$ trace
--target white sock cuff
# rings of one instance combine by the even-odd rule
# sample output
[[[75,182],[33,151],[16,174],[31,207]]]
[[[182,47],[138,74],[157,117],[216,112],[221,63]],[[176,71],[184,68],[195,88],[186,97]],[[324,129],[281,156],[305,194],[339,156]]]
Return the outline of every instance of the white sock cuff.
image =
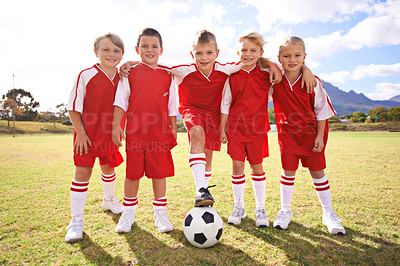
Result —
[[[71,183],[70,190],[72,192],[80,193],[85,192],[87,192],[89,184],[89,181],[81,182],[74,179],[73,179]]]
[[[283,171],[282,171],[280,180],[281,186],[294,186],[295,176],[289,176],[285,175]]]
[[[194,165],[198,164],[202,164],[206,165],[206,158],[205,153],[202,153],[198,154],[189,154],[189,166],[192,167]]]
[[[123,202],[124,208],[128,207],[132,207],[137,205],[138,203],[138,198],[137,196],[135,197],[130,198],[125,196],[124,195],[124,200]]]
[[[153,198],[152,201],[153,206],[157,206],[164,207],[167,205],[167,197],[165,196],[163,197],[157,198]]]
[[[246,180],[245,178],[245,174],[239,175],[233,175],[232,173],[231,177],[231,181],[232,185],[242,185],[242,183],[244,187],[244,185]]]
[[[320,179],[312,179],[314,183],[315,190],[318,192],[329,190],[330,188],[329,182],[326,176],[326,175]]]
[[[263,174],[251,174],[252,178],[252,181],[255,182],[259,182],[264,181],[266,180],[266,176],[265,173],[261,173]]]
[[[212,170],[208,171],[205,171],[205,176],[206,178],[210,178],[212,174]]]
[[[322,178],[318,179],[312,178],[312,180],[314,183],[315,184],[323,183],[328,181],[328,179],[326,175],[325,174]]]
[[[114,169],[114,172],[112,174],[108,175],[107,175],[102,172],[101,173],[102,176],[107,178],[108,176],[108,178],[113,177],[116,173]]]

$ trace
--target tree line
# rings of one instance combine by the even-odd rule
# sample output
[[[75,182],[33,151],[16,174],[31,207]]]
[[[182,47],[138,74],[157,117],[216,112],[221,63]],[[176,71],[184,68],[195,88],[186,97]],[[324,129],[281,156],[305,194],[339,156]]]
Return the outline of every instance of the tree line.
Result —
[[[51,122],[56,121],[68,124],[71,124],[67,115],[67,109],[65,104],[57,104],[55,112],[45,111],[47,112],[40,112],[37,110],[40,106],[39,102],[35,100],[31,93],[23,89],[10,89],[6,94],[2,95],[0,102],[0,120],[7,120],[9,123],[13,118],[13,113],[15,116],[15,121],[36,121]]]
[[[16,121],[26,121],[61,122],[65,124],[71,124],[71,123],[67,114],[67,106],[63,103],[56,105],[56,111],[37,112],[37,109],[41,104],[35,100],[31,93],[23,89],[11,89],[6,94],[2,95],[2,99],[0,101],[0,119],[10,121],[13,119],[13,109],[14,111]],[[347,115],[341,118],[347,119],[351,122],[356,123],[373,123],[377,122],[400,121],[400,106],[387,109],[382,106],[370,110],[367,114],[359,111]],[[269,120],[271,124],[275,123],[274,109],[271,107],[268,111]],[[340,121],[340,117],[334,117],[329,120],[332,122],[336,122]]]
[[[355,112],[351,114],[345,116],[346,119],[349,119],[349,122],[356,123],[365,123],[386,122],[390,122],[388,121],[396,122],[400,121],[400,106],[398,107],[392,107],[388,109],[382,106],[372,109],[366,114],[360,111]]]

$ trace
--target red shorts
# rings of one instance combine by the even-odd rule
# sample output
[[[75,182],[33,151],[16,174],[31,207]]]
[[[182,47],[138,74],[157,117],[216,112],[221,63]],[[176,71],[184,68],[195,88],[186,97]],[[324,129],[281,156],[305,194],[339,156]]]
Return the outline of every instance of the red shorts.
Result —
[[[227,146],[227,152],[233,160],[241,161],[245,161],[246,157],[250,164],[253,165],[259,164],[263,162],[263,158],[268,157],[268,145],[267,138],[263,139],[260,139],[256,141],[252,142],[242,142],[228,141]]]
[[[117,151],[112,154],[104,156],[95,156],[88,154],[79,155],[74,152],[74,156],[73,157],[74,161],[74,165],[78,167],[89,167],[93,168],[95,161],[96,157],[98,157],[100,165],[107,165],[112,168],[114,168],[120,165],[124,160],[120,152],[118,151]]]
[[[165,151],[158,149],[153,150],[149,149],[139,149],[135,150],[127,151],[126,166],[126,178],[133,180],[139,180],[145,175],[149,178],[157,179],[161,179],[167,177],[174,176],[174,165],[170,149],[169,151]]]
[[[186,128],[188,132],[189,140],[190,141],[189,131],[192,127],[197,125],[203,127],[205,134],[205,149],[217,151],[220,151],[221,147],[221,143],[219,139],[220,131],[219,132],[220,122],[220,116],[213,116],[208,114],[189,112],[182,116]]]
[[[302,165],[302,166],[307,168],[311,171],[320,171],[325,169],[326,167],[326,162],[324,154],[320,156],[310,156],[298,155],[289,153],[281,152],[281,158],[282,168],[285,170],[292,171],[296,171],[298,168],[298,164],[299,160],[301,161]]]

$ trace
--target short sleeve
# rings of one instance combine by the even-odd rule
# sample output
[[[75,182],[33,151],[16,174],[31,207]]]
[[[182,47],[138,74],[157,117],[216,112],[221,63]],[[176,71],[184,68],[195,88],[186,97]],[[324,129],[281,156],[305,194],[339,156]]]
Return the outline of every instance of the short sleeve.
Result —
[[[121,78],[119,82],[117,88],[114,102],[114,106],[117,106],[121,108],[126,112],[129,106],[130,88],[129,82],[128,78]]]
[[[83,76],[80,74],[75,81],[73,87],[71,91],[70,96],[68,101],[67,110],[71,111],[75,111],[81,113],[83,112],[83,104],[85,99],[86,93],[86,87]]]
[[[225,83],[223,92],[222,96],[221,107],[221,113],[225,114],[229,114],[229,111],[232,100],[232,94],[231,89],[229,83],[229,78],[228,78]]]
[[[328,119],[333,116],[337,114],[333,107],[331,103],[330,99],[323,86],[322,83],[318,77],[317,79],[317,85],[314,90],[315,94],[314,107],[315,116],[317,121],[324,120]]]
[[[171,83],[169,91],[169,97],[168,106],[169,116],[176,116],[179,114],[178,109],[178,102],[179,102],[178,98],[178,94],[177,89],[173,80],[174,79],[171,79]]]

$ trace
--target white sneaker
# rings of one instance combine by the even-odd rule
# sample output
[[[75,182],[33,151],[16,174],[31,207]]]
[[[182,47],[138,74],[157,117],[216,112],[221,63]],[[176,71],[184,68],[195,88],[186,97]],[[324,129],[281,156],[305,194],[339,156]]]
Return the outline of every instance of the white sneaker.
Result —
[[[280,210],[278,213],[276,218],[273,224],[274,227],[278,229],[287,229],[289,224],[290,224],[293,213],[291,210],[285,210],[287,211]]]
[[[124,210],[115,228],[115,232],[120,233],[127,233],[131,231],[131,228],[134,222],[135,217],[135,213],[136,209],[134,210]]]
[[[79,218],[73,217],[70,222],[66,229],[68,230],[65,236],[65,241],[69,243],[73,243],[82,240],[83,236],[83,230],[84,222],[83,218]]]
[[[173,230],[173,226],[169,220],[165,209],[161,210],[158,210],[154,212],[154,216],[155,224],[158,228],[158,231],[162,233],[168,232]]]
[[[119,202],[117,198],[114,196],[110,199],[112,200],[107,201],[106,199],[103,199],[102,208],[105,210],[109,210],[113,213],[115,214],[119,214],[123,211],[123,207],[122,206]]]
[[[264,208],[259,208],[261,209],[256,209],[255,213],[256,219],[255,218],[255,223],[257,227],[268,227],[269,225],[269,221],[267,217],[266,212]]]
[[[323,224],[327,226],[328,230],[331,234],[339,235],[343,235],[347,233],[346,232],[344,228],[341,224],[341,222],[334,212],[330,213],[324,213],[322,216],[322,220]]]
[[[246,215],[245,210],[244,208],[237,207],[235,204],[233,213],[228,219],[228,224],[235,225],[239,225],[241,223],[241,219],[245,218]]]

